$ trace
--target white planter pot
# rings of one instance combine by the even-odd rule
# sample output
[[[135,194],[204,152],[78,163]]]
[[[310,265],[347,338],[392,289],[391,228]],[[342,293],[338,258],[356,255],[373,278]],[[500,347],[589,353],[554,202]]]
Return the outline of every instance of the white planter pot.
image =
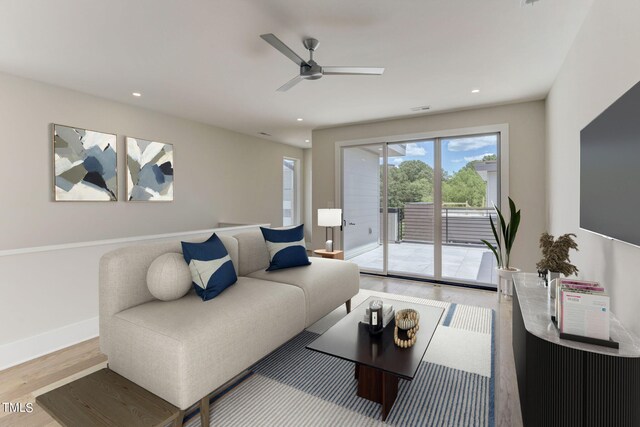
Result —
[[[520,272],[521,270],[517,268],[512,267],[508,269],[498,268],[497,267],[497,271],[500,278],[499,283],[499,291],[505,295],[510,296],[513,294],[513,281],[512,283],[513,274]]]

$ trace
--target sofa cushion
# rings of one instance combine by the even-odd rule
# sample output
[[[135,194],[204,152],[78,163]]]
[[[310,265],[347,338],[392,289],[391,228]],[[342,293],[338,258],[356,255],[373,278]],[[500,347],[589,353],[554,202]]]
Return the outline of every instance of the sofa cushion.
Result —
[[[261,227],[260,228],[266,243],[269,254],[270,265],[267,269],[268,271],[311,265],[306,251],[304,235],[304,225],[300,225],[292,228],[284,229],[273,229]]]
[[[354,296],[359,292],[359,269],[357,265],[348,261],[320,258],[313,258],[313,263],[308,266],[271,271],[258,270],[248,275],[249,277],[289,284],[300,288],[305,292],[306,318],[305,326],[309,326]]]
[[[181,242],[182,246],[184,258],[190,269],[194,288],[203,301],[207,301],[214,298],[227,288],[235,283],[237,279],[236,273],[231,258],[224,245],[215,233],[207,241],[200,243]]]
[[[234,235],[238,243],[238,251],[239,255],[238,268],[238,275],[245,276],[255,271],[267,269],[269,265],[269,258],[268,251],[265,240],[260,231],[256,230],[241,233]]]
[[[101,352],[110,356],[110,331],[112,318],[117,313],[129,308],[154,300],[154,296],[150,293],[146,279],[149,267],[157,257],[165,253],[180,253],[182,249],[179,241],[174,241],[150,244],[126,246],[107,253],[101,257],[99,268],[99,331]]]
[[[147,285],[152,295],[159,300],[168,301],[174,300],[182,297],[188,293],[191,288],[192,282],[191,272],[182,254],[176,253],[167,253],[161,255],[152,262],[147,273]]]
[[[216,233],[225,247],[230,256],[234,266],[237,275],[238,273],[239,258],[238,249],[238,242],[234,237]]]
[[[215,298],[205,304],[193,293],[173,302],[153,301],[123,311],[113,316],[109,363],[111,369],[182,409],[186,408],[234,377],[302,331],[305,323],[305,311],[304,294],[300,289],[293,286],[239,276],[237,283]]]

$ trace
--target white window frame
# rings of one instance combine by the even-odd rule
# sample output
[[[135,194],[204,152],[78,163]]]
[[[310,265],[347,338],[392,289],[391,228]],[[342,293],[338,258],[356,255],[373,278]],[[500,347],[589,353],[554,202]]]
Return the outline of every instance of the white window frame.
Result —
[[[282,162],[282,166],[284,171],[284,161],[290,161],[294,163],[293,174],[294,172],[293,185],[292,218],[293,225],[299,225],[301,221],[301,173],[300,166],[301,162],[300,159],[292,157],[284,156]],[[282,189],[282,207],[284,204],[284,173],[281,181]],[[284,226],[284,208],[283,206],[282,218]]]

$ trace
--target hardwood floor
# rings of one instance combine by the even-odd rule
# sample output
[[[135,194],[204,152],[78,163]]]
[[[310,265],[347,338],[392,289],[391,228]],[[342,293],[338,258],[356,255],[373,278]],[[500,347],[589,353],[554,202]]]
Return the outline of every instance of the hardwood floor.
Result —
[[[6,402],[26,404],[30,402],[33,406],[33,412],[9,412],[0,407],[0,426],[35,426],[54,426],[58,425],[46,412],[35,403],[36,396],[94,372],[105,367],[107,359],[99,350],[98,337],[49,354],[25,363],[0,372],[0,402]]]
[[[56,422],[35,403],[35,397],[69,382],[105,367],[107,359],[99,350],[98,338],[89,340],[0,372],[0,402],[33,403],[33,413],[7,413],[0,405],[0,427],[30,426],[59,426]],[[365,289],[486,307],[495,310],[497,315],[496,388],[496,427],[517,427],[522,425],[513,355],[511,345],[511,300],[497,297],[495,292],[448,286],[391,278],[363,275],[361,279],[361,287]]]
[[[485,307],[496,310],[498,307],[498,300],[495,292],[479,290],[454,286],[440,285],[425,282],[408,280],[363,274],[361,275],[360,288],[377,291],[437,300]]]

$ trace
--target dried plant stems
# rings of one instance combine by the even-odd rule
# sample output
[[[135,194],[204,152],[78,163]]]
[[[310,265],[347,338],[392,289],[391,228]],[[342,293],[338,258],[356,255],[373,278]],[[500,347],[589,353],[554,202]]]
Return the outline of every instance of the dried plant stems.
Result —
[[[574,239],[576,235],[572,233],[562,235],[555,240],[553,235],[545,232],[540,236],[540,247],[542,251],[543,258],[536,265],[537,269],[543,271],[545,270],[553,272],[557,272],[567,276],[578,273],[578,268],[574,265],[570,263],[569,252],[570,249],[578,250],[578,246]]]

